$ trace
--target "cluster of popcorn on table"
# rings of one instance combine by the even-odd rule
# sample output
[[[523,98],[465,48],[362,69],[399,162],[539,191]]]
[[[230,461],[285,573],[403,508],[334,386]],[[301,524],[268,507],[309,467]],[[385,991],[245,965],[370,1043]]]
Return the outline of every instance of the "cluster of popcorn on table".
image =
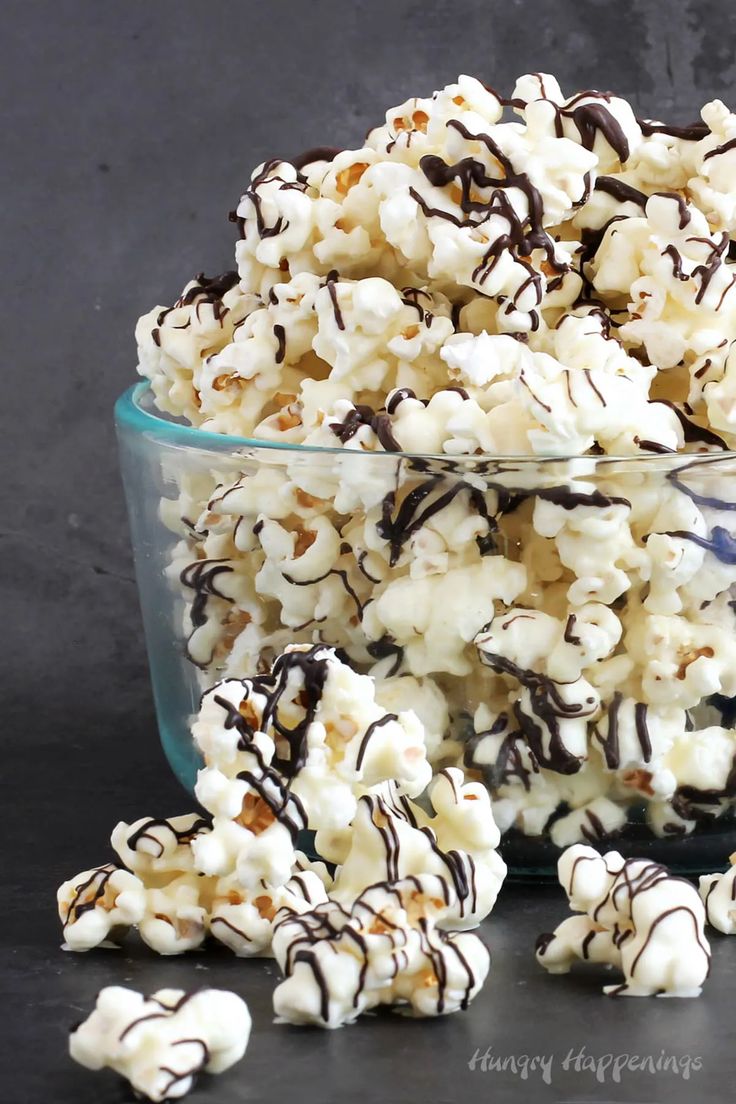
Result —
[[[196,796],[208,814],[118,824],[110,839],[119,861],[77,875],[59,887],[58,904],[67,948],[82,951],[120,939],[127,929],[137,926],[141,939],[160,954],[178,954],[198,948],[210,936],[241,956],[275,956],[285,976],[274,996],[275,1013],[288,1022],[338,1027],[379,1004],[405,1007],[418,1016],[440,1015],[467,1007],[488,974],[489,956],[483,941],[471,931],[491,912],[506,873],[487,789],[455,768],[443,769],[432,781],[421,722],[412,710],[388,713],[376,702],[372,678],[355,672],[330,648],[301,646],[285,651],[267,674],[243,680],[227,679],[206,692],[193,732],[205,764],[198,776]],[[315,849],[329,863],[311,860],[298,849],[299,833],[315,832]],[[429,798],[421,806],[413,800],[429,786]]]
[[[156,307],[138,323],[139,364],[160,409],[207,430],[303,449],[253,451],[238,440],[229,465],[175,474],[178,494],[162,502],[162,519],[176,536],[169,573],[184,598],[182,638],[202,686],[264,670],[289,643],[329,643],[377,680],[379,701],[411,706],[423,720],[432,767],[462,766],[491,788],[498,825],[565,845],[616,834],[641,807],[656,836],[683,836],[736,801],[731,766],[736,746],[728,700],[736,695],[736,640],[731,592],[736,578],[733,473],[724,453],[736,443],[736,117],[719,101],[704,107],[701,122],[682,128],[638,120],[623,98],[590,90],[565,98],[553,76],[521,77],[508,100],[467,75],[438,93],[393,107],[357,150],[322,149],[260,165],[232,217],[239,229],[235,272],[191,281],[174,307]]]

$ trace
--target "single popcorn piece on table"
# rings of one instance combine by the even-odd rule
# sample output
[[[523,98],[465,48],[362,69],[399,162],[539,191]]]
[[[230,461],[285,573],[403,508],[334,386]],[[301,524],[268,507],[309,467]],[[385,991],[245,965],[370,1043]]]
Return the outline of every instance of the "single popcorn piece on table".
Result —
[[[200,1072],[222,1073],[243,1058],[250,1036],[251,1018],[245,1002],[233,992],[206,988],[192,993],[174,989],[162,989],[148,997],[122,986],[111,986],[99,991],[95,1008],[86,1020],[71,1032],[69,1046],[71,1058],[93,1071],[108,1067],[126,1079],[136,1093],[153,1102],[182,1098],[191,1090]]]
[[[708,923],[722,933],[728,935],[736,933],[736,852],[729,857],[730,866],[727,871],[701,875],[699,881],[699,892],[704,904]]]
[[[274,954],[286,978],[274,991],[274,1007],[277,1017],[288,1022],[334,1028],[353,1022],[364,1012],[384,1003],[414,1016],[436,1016],[466,1009],[482,986],[490,965],[489,953],[479,937],[469,932],[448,932],[438,928],[435,921],[453,907],[453,890],[443,878],[427,874],[369,886],[348,906],[331,899],[308,913],[296,914],[287,907],[277,914],[274,935]]]
[[[602,855],[587,845],[578,844],[565,850],[558,861],[559,878],[574,912],[585,914],[565,920],[554,932],[538,937],[536,951],[538,962],[552,973],[566,973],[577,958],[613,964],[623,972],[624,982],[606,986],[603,991],[610,996],[698,996],[710,969],[710,948],[704,933],[706,913],[697,889],[685,879],[671,876],[665,866],[642,859],[625,859],[615,850]]]

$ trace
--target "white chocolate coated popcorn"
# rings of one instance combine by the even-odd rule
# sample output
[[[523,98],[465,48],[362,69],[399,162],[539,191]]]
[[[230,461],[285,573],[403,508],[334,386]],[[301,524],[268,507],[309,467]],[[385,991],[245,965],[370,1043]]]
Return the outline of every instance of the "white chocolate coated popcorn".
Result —
[[[729,859],[730,865],[728,871],[702,875],[699,880],[699,892],[704,904],[708,923],[722,933],[728,935],[736,933],[736,892],[734,885],[736,878],[736,865],[733,860],[736,856],[730,855]]]
[[[205,989],[192,993],[171,989],[160,990],[149,997],[120,986],[111,986],[99,991],[95,1008],[86,1020],[72,1031],[69,1043],[70,1057],[91,1070],[110,1068],[127,1080],[135,1092],[154,1102],[181,1098],[191,1090],[199,1073],[203,1070],[213,1074],[224,1072],[243,1057],[249,1040],[251,1019],[245,1002],[233,992]]]
[[[625,859],[615,851],[602,855],[581,843],[564,851],[558,863],[559,878],[573,911],[586,914],[564,922],[554,933],[540,937],[537,944],[537,961],[554,973],[568,972],[574,958],[590,958],[618,965],[624,976],[623,983],[603,987],[606,994],[613,996],[638,996],[661,995],[687,997],[698,996],[710,969],[710,948],[704,933],[705,909],[695,887],[684,879],[671,876],[665,867],[647,860]]]
[[[357,149],[320,149],[257,166],[236,209],[236,272],[192,281],[174,307],[150,312],[137,326],[140,366],[161,409],[204,428],[265,443],[257,450],[240,442],[209,470],[164,473],[181,484],[161,516],[178,538],[167,574],[179,596],[180,631],[202,691],[267,671],[287,646],[340,648],[354,668],[353,736],[342,712],[308,726],[304,761],[291,778],[288,753],[269,730],[221,761],[209,754],[198,792],[216,823],[193,844],[201,870],[224,879],[240,859],[249,888],[284,885],[294,863],[294,837],[308,819],[340,855],[360,797],[394,778],[408,796],[418,795],[434,770],[462,762],[491,788],[499,825],[564,843],[615,834],[641,813],[658,836],[687,834],[734,803],[730,699],[736,696],[732,595],[736,574],[732,447],[736,444],[736,217],[732,184],[736,116],[718,100],[703,107],[702,122],[683,128],[638,118],[624,99],[608,91],[564,91],[550,74],[523,74],[507,97],[468,76],[390,109]],[[358,672],[373,674],[379,688],[362,709]],[[362,737],[379,713],[397,714],[374,730],[358,764]],[[254,834],[246,802],[271,811]],[[258,795],[242,772],[256,776],[269,795]],[[489,707],[488,723],[470,723],[481,705]],[[418,713],[425,736],[406,715]]]
[[[352,825],[346,855],[333,850],[332,857],[341,860],[330,895],[342,903],[350,902],[371,884],[431,873],[446,883],[448,902],[436,919],[443,928],[473,928],[492,910],[506,874],[506,866],[497,851],[500,835],[494,820],[488,793],[480,783],[464,781],[462,772],[456,768],[449,768],[439,773],[428,794],[434,815],[428,815],[417,805],[387,787],[384,792],[362,798]],[[334,842],[325,833],[317,833],[316,847],[327,855]]]
[[[133,874],[112,864],[108,864],[79,874],[61,885],[57,893],[57,901],[66,947],[76,951],[86,951],[103,943],[119,929],[126,930],[141,921],[145,913],[146,895],[143,883]]]
[[[285,908],[276,917],[273,950],[286,979],[274,991],[274,1007],[277,1017],[288,1022],[334,1028],[353,1022],[359,1015],[383,1003],[415,1016],[436,1016],[466,1009],[485,981],[490,962],[487,948],[476,935],[466,932],[443,932],[434,921],[451,903],[452,892],[441,878],[426,875],[370,886],[347,908],[331,900],[308,913],[296,914]]]

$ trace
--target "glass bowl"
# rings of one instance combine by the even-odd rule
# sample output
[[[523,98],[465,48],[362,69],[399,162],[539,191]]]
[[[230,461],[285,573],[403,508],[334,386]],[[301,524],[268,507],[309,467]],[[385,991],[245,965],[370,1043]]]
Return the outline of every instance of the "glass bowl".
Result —
[[[438,768],[458,762],[489,786],[503,836],[502,851],[513,872],[537,875],[551,871],[561,847],[580,839],[657,859],[682,872],[721,867],[734,849],[736,649],[733,585],[736,580],[736,454],[719,452],[613,457],[417,456],[344,447],[312,448],[223,436],[185,425],[156,412],[147,383],[138,383],[117,400],[115,415],[153,689],[163,748],[176,775],[191,791],[200,762],[189,731],[202,692],[220,678],[264,671],[287,643],[320,641],[342,649],[353,665],[376,676],[385,709],[414,708],[425,723],[431,757]]]

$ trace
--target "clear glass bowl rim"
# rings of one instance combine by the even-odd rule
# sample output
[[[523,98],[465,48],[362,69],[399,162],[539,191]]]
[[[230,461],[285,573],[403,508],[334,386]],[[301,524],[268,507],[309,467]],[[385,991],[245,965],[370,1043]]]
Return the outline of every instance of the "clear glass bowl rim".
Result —
[[[590,466],[594,470],[614,464],[627,470],[668,471],[683,465],[692,465],[699,461],[704,465],[736,460],[736,451],[725,450],[707,453],[672,453],[631,456],[577,454],[561,455],[512,454],[473,454],[419,453],[347,450],[342,446],[330,447],[296,444],[223,434],[178,422],[143,407],[142,401],[152,393],[149,382],[144,380],[133,384],[122,393],[113,407],[116,424],[143,436],[150,435],[163,445],[232,453],[241,448],[330,456],[366,456],[368,462],[395,462],[397,458],[443,464],[451,462],[459,468],[465,466],[471,469],[479,465],[496,464],[528,466],[552,465],[576,462]]]

